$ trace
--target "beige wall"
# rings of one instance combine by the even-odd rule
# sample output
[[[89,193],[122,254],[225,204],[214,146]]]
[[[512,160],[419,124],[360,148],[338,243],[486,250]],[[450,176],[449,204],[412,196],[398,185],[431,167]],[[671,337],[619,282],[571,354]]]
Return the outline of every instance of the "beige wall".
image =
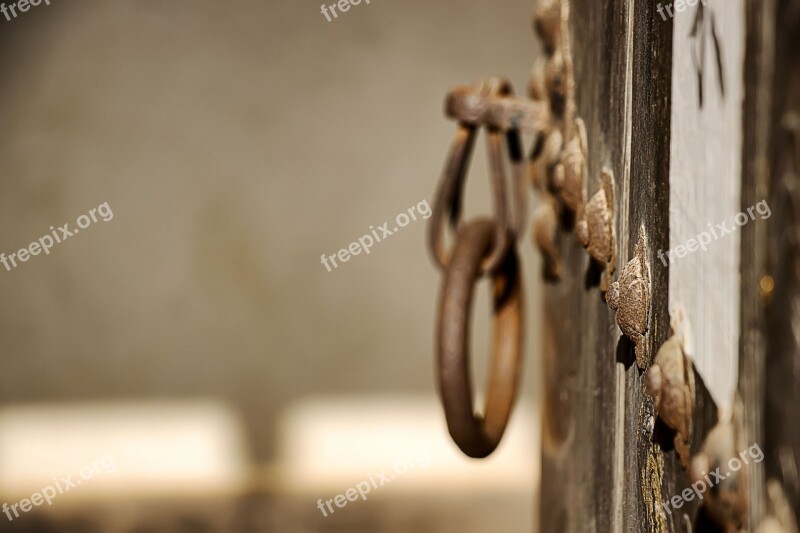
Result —
[[[432,194],[454,126],[441,115],[445,89],[486,75],[506,74],[522,92],[537,45],[530,28],[531,0],[515,0],[503,3],[373,0],[328,23],[319,12],[319,2],[51,1],[10,22],[0,21],[0,251],[10,253],[106,201],[113,208],[114,220],[97,224],[10,272],[0,265],[0,396],[4,403],[145,398],[221,397],[237,406],[248,421],[257,457],[272,454],[273,420],[287,404],[307,394],[433,392],[432,329],[438,277],[424,249],[424,222],[418,221],[331,273],[320,264],[320,253],[330,254]],[[467,208],[474,211],[489,206],[483,155],[475,161]],[[540,271],[527,237],[523,244],[529,310],[534,307],[532,283]],[[480,325],[475,347],[485,347],[486,298],[482,292],[476,322]],[[533,393],[533,348],[528,348],[526,392]]]

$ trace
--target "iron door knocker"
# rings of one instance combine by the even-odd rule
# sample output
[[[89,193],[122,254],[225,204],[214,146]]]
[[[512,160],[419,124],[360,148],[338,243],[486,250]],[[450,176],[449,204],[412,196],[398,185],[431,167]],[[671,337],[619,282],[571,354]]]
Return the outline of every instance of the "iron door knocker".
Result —
[[[522,328],[523,312],[520,269],[516,249],[516,240],[526,222],[527,167],[522,148],[520,130],[540,130],[547,121],[546,107],[532,102],[513,99],[510,83],[494,77],[470,87],[459,87],[449,92],[445,105],[447,115],[459,121],[459,128],[452,145],[434,203],[429,232],[429,248],[435,261],[444,271],[444,283],[440,294],[437,333],[437,354],[439,385],[449,432],[460,449],[470,457],[481,458],[491,454],[500,442],[509,418],[515,397],[522,359]],[[493,329],[492,354],[488,391],[482,415],[475,412],[469,358],[469,322],[475,285],[483,275],[493,279]],[[491,219],[479,218],[465,223],[460,220],[466,174],[475,138],[480,127],[487,128],[490,171],[494,200],[495,217]],[[514,213],[508,207],[503,139],[514,178],[510,193]],[[455,244],[449,255],[444,246],[444,227],[447,219],[456,232]]]

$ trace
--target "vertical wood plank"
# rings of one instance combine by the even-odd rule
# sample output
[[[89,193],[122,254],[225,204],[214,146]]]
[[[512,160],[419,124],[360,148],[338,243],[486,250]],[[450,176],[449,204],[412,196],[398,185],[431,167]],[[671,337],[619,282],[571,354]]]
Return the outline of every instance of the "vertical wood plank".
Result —
[[[770,167],[772,104],[772,90],[774,75],[774,33],[776,0],[746,0],[747,30],[745,64],[744,139],[742,159],[742,204],[750,203],[765,195],[770,188]],[[740,360],[738,390],[743,406],[743,431],[748,442],[763,443],[765,368],[764,303],[759,293],[760,278],[767,272],[766,257],[767,232],[773,222],[743,228],[742,236],[741,279],[741,315]],[[751,469],[747,487],[749,512],[749,530],[753,531],[763,516],[764,478],[762,464]]]
[[[764,417],[765,477],[780,482],[796,516],[800,518],[800,426],[797,422],[800,411],[800,0],[780,0],[777,5],[775,39],[775,69],[774,73],[772,127],[771,187],[768,195],[773,214],[768,232],[767,269],[775,286],[767,295],[765,336],[767,340],[765,408]]]
[[[697,512],[696,502],[683,506],[681,516],[666,517],[661,510],[662,499],[679,493],[688,483],[677,456],[666,439],[654,438],[652,403],[644,392],[643,373],[635,364],[632,344],[621,335],[597,286],[597,276],[572,234],[566,230],[559,243],[565,263],[563,280],[546,288],[545,300],[544,401],[541,531],[596,532],[625,531],[688,531],[683,511],[692,522]],[[647,342],[650,355],[669,337],[668,268],[655,265],[657,249],[668,249],[672,39],[672,23],[657,16],[654,3],[572,0],[570,21],[578,114],[587,124],[589,147],[587,198],[597,190],[600,170],[606,166],[615,173],[617,200],[618,272],[631,256],[640,226],[647,234],[653,285],[653,301]],[[707,428],[714,424],[716,409],[702,381],[698,380],[698,421],[695,438],[701,441]]]
[[[747,42],[747,96],[745,102],[745,150],[743,158],[743,204],[767,200],[771,213],[767,225],[750,228],[743,236],[742,275],[742,304],[741,376],[739,390],[744,406],[744,429],[750,441],[760,443],[765,455],[764,463],[750,473],[748,498],[751,530],[771,510],[765,484],[773,480],[779,483],[797,519],[800,514],[800,427],[796,422],[800,409],[800,240],[800,2],[793,0],[748,0],[747,11],[750,24]]]

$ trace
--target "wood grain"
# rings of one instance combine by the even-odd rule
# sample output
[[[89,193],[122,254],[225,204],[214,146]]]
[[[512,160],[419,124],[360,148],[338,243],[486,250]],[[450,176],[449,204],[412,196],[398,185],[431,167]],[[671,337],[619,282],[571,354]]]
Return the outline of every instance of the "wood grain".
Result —
[[[635,366],[632,343],[620,336],[613,317],[597,287],[598,274],[569,232],[563,232],[560,245],[564,259],[564,279],[546,288],[543,463],[542,472],[541,531],[596,532],[623,531],[688,531],[684,513],[694,522],[697,508],[693,501],[668,518],[659,511],[663,499],[674,495],[688,485],[677,455],[657,424],[654,434],[652,404],[644,392],[642,371]],[[613,170],[618,198],[616,229],[619,253],[617,271],[630,259],[640,226],[646,230],[653,283],[653,301],[646,343],[651,354],[669,337],[668,268],[656,263],[655,251],[668,248],[670,123],[671,110],[672,22],[662,20],[650,3],[574,0],[571,7],[571,39],[576,80],[578,114],[587,124],[589,145],[587,197],[597,191],[599,171],[605,166]],[[717,410],[702,381],[698,379],[698,399],[694,448],[714,422]]]

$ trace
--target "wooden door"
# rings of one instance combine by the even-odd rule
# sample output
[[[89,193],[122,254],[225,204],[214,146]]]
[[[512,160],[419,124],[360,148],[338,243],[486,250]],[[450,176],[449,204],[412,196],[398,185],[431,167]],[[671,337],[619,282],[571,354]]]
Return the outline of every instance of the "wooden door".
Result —
[[[687,348],[694,365],[695,401],[691,434],[691,456],[696,456],[720,415],[729,416],[741,405],[735,421],[740,441],[760,445],[766,460],[747,466],[747,489],[740,493],[746,506],[744,530],[754,532],[776,505],[768,493],[768,479],[775,479],[790,506],[798,513],[798,471],[800,433],[794,420],[800,395],[800,333],[798,228],[800,188],[800,4],[796,0],[682,1],[663,5],[655,2],[576,0],[561,3],[568,11],[577,114],[586,124],[589,154],[584,197],[589,198],[600,188],[599,174],[606,168],[614,175],[615,200],[616,274],[633,258],[638,243],[649,276],[649,310],[638,363],[634,343],[621,333],[600,289],[599,273],[569,231],[560,232],[558,245],[563,261],[562,279],[546,286],[545,309],[542,478],[540,520],[541,532],[672,531],[720,531],[696,497],[667,513],[662,503],[688,489],[691,478],[656,413],[644,378],[655,354],[676,328],[686,329]],[[770,217],[753,218],[730,235],[689,257],[665,261],[660,255],[725,218],[732,217],[763,200],[772,208]]]

